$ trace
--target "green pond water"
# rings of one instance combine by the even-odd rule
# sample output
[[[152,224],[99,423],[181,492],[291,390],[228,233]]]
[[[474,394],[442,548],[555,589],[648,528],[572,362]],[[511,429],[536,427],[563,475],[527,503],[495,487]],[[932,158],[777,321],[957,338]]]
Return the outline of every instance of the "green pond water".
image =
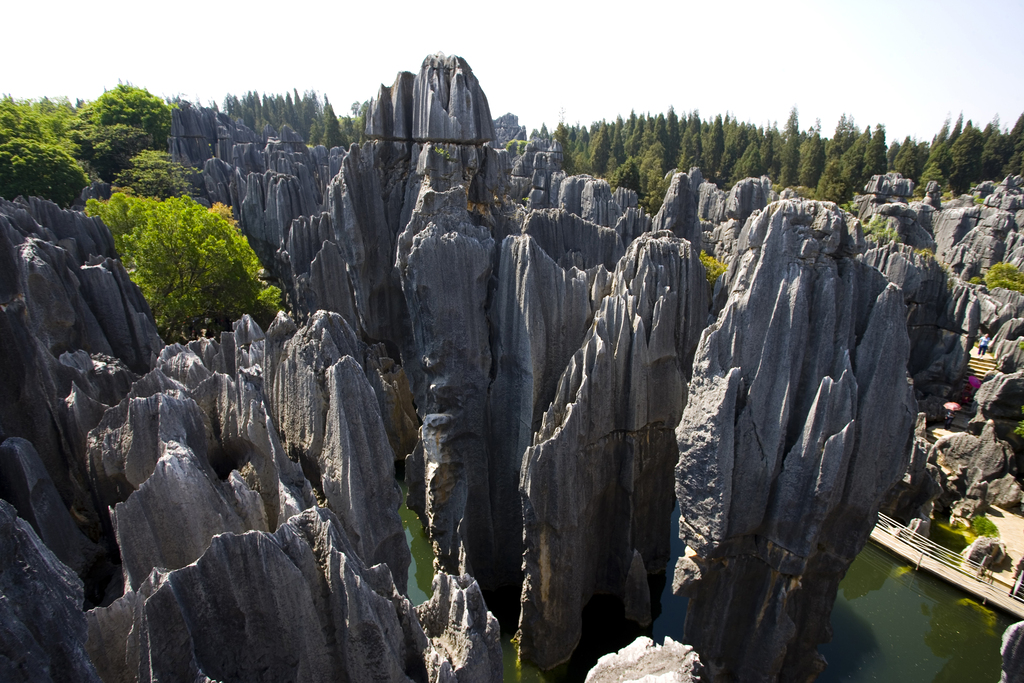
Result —
[[[1000,676],[1000,642],[1003,631],[1014,619],[981,605],[966,594],[924,572],[918,572],[891,553],[869,542],[850,568],[840,587],[832,615],[833,641],[818,648],[830,664],[818,681],[823,683],[881,681],[899,681],[904,683],[998,681]],[[582,681],[599,656],[626,646],[641,634],[662,643],[666,635],[682,642],[687,599],[674,596],[664,577],[651,577],[653,624],[645,630],[624,619],[619,601],[599,595],[585,608],[583,637],[570,663],[545,673],[531,665],[518,662],[512,639],[518,620],[518,590],[485,593],[489,608],[501,622],[505,682],[521,683],[571,683]],[[400,511],[414,560],[410,568],[409,597],[415,605],[429,598],[433,558],[431,548],[417,516],[403,505]],[[672,567],[684,548],[682,542],[672,534]],[[678,528],[678,510],[674,511],[671,530]]]

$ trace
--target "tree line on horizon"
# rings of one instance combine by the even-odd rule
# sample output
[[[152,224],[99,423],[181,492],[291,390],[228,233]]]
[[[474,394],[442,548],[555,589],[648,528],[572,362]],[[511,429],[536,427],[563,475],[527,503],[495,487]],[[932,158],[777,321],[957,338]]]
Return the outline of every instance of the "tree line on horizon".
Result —
[[[679,116],[671,106],[666,114],[644,114],[599,121],[587,126],[559,123],[552,134],[544,127],[531,133],[531,138],[550,138],[562,143],[563,167],[567,174],[585,173],[608,179],[613,187],[624,186],[636,191],[649,212],[657,212],[670,181],[665,174],[674,169],[700,168],[705,179],[727,189],[742,178],[769,175],[777,188],[794,187],[804,197],[848,203],[873,175],[894,171],[914,180],[920,194],[932,179],[957,196],[979,182],[1024,173],[1024,113],[1010,130],[1003,129],[998,117],[981,129],[961,115],[952,126],[949,118],[930,142],[909,137],[888,143],[883,123],[859,129],[852,116],[842,115],[831,138],[823,137],[820,120],[808,129],[800,129],[797,107],[793,107],[783,128],[741,122],[728,114],[705,120],[695,111]]]

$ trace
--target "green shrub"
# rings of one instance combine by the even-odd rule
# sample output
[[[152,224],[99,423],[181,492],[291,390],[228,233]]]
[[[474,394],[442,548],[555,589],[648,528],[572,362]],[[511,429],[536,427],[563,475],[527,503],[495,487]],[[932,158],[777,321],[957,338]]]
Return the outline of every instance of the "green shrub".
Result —
[[[899,234],[895,229],[888,227],[889,223],[888,218],[879,214],[875,214],[867,224],[863,225],[863,231],[866,237],[870,237],[874,242],[881,245],[891,242],[898,243],[900,242]]]
[[[985,284],[990,290],[999,287],[1019,292],[1024,292],[1024,274],[1020,273],[1015,265],[1003,262],[999,262],[990,267],[984,278]]]
[[[999,530],[993,522],[983,515],[974,518],[971,523],[971,531],[977,536],[999,537]]]
[[[713,287],[718,278],[727,270],[727,265],[708,254],[702,250],[699,257],[706,270],[706,275],[708,283]]]

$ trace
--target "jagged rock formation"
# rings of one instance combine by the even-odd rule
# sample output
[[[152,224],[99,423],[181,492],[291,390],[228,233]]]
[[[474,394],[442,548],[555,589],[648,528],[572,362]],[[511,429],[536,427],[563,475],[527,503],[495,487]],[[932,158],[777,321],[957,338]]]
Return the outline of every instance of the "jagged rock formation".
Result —
[[[984,305],[974,288],[950,277],[930,253],[918,251],[908,245],[889,243],[869,248],[860,258],[867,264],[881,271],[887,279],[901,288],[908,309],[907,328],[911,343],[910,357],[907,368],[914,382],[914,391],[921,410],[933,421],[943,418],[942,404],[953,398],[966,374],[970,350],[978,337]],[[990,313],[985,321],[995,324]]]
[[[371,103],[367,118],[366,137],[385,140],[405,140],[410,138],[418,142],[481,144],[494,140],[494,127],[486,97],[467,62],[463,58],[438,53],[425,58],[416,77],[407,72],[400,73],[392,87],[381,86],[378,96]]]
[[[520,125],[517,116],[511,113],[507,113],[493,120],[494,140],[489,144],[497,149],[504,149],[509,142],[513,140],[527,141],[527,132],[525,127]]]
[[[657,645],[650,638],[640,637],[631,644],[617,652],[602,656],[586,676],[586,683],[618,683],[636,681],[666,683],[696,683],[702,680],[701,675],[703,668],[696,652],[689,646],[678,643],[666,636],[664,645]]]
[[[519,634],[521,654],[545,668],[567,661],[580,637],[582,608],[594,593],[609,593],[623,598],[637,594],[630,587],[645,580],[646,573],[660,571],[668,559],[668,539],[657,531],[667,524],[672,507],[671,493],[664,484],[678,455],[671,431],[686,403],[686,386],[692,354],[706,318],[707,290],[704,268],[691,244],[664,231],[646,234],[635,240],[612,274],[610,292],[601,302],[587,336],[559,379],[556,394],[524,458],[521,483],[524,525],[524,580]],[[650,622],[650,613],[638,605],[626,604],[626,611],[642,623]],[[603,529],[597,537],[586,533],[584,529]]]
[[[66,524],[69,512],[79,530],[94,541],[101,535],[100,514],[89,492],[85,452],[86,435],[99,421],[107,407],[121,401],[137,374],[147,371],[161,345],[149,308],[135,284],[131,283],[114,250],[112,235],[101,221],[36,198],[15,202],[0,201],[0,402],[0,429],[3,437],[20,437],[5,441],[5,494],[25,513],[54,552],[84,576],[101,557]],[[108,572],[97,570],[96,583],[86,587],[90,601],[99,601]]]
[[[1008,627],[1003,635],[1001,644],[1002,668],[1001,683],[1012,683],[1024,679],[1024,622],[1017,622]]]
[[[1011,447],[997,437],[994,421],[988,420],[978,437],[964,431],[940,437],[931,448],[928,455],[929,462],[941,468],[939,480],[943,488],[942,505],[951,510],[954,516],[967,520],[984,513],[990,504],[1009,509],[1021,502],[1022,490],[1016,480],[1017,466],[1015,455]]]
[[[740,255],[727,272],[728,299],[718,318],[703,335],[695,360],[689,400],[676,431],[680,452],[675,486],[680,506],[680,535],[695,552],[700,577],[678,587],[689,599],[684,636],[700,653],[712,680],[806,680],[825,666],[815,647],[829,634],[829,616],[841,575],[867,539],[883,496],[905,471],[917,409],[905,372],[911,346],[905,329],[906,309],[901,291],[854,257],[864,248],[859,229],[831,204],[785,200],[772,205],[748,221],[740,238]]]
[[[938,465],[928,458],[931,449],[927,432],[927,415],[919,411],[914,432],[914,443],[911,449],[902,478],[887,493],[879,510],[889,516],[909,524],[922,535],[927,536],[935,500],[944,492],[940,482],[942,478]]]
[[[1021,416],[1020,406],[1024,404],[1024,372],[1009,374],[997,374],[984,382],[975,395],[977,410],[968,427],[976,434],[980,433],[991,424],[995,436],[1018,446],[1022,444],[1022,438],[1014,432]]]
[[[84,594],[81,580],[42,542],[28,523],[18,517],[15,508],[0,499],[0,625],[0,678],[11,683],[35,683],[41,681],[77,681],[96,682],[100,680],[86,650],[86,617],[82,610]]]
[[[514,199],[522,198],[527,200],[527,208],[532,209],[552,208],[558,200],[561,182],[566,177],[562,169],[563,150],[560,143],[553,140],[534,139],[529,141],[523,155],[516,158],[511,173],[511,189]]]
[[[468,575],[457,577],[442,573],[436,573],[432,583],[432,597],[414,609],[426,635],[435,649],[450,661],[456,678],[461,683],[473,683],[477,681],[501,681],[503,673],[502,653],[499,640],[500,634],[498,621],[487,609],[479,585]]]
[[[364,680],[371,671],[375,681],[456,681],[455,666],[430,644],[409,601],[396,590],[387,567],[363,564],[336,517],[327,510],[316,509],[294,516],[274,533],[260,532],[218,535],[200,559],[191,565],[171,572],[156,570],[137,588],[106,608],[98,608],[89,614],[89,650],[105,680],[323,680]],[[484,644],[497,648],[497,636],[488,632]]]

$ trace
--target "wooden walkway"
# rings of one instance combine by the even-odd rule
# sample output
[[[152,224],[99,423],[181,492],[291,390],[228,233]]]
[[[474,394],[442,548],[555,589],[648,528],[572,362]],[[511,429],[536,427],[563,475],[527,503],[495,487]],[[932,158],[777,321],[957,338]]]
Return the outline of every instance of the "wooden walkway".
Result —
[[[928,571],[951,584],[979,598],[983,604],[994,606],[1019,619],[1024,619],[1024,601],[1009,596],[1010,587],[999,582],[994,584],[989,574],[979,580],[980,566],[936,544],[880,513],[878,523],[872,531],[870,539],[892,551],[919,569]]]

